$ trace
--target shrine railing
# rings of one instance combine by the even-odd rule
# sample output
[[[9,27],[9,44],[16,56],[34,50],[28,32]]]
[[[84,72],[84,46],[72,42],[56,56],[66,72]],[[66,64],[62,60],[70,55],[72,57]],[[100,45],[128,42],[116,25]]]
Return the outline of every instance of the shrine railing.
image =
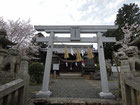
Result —
[[[20,79],[17,79],[15,80],[0,86],[0,105],[24,105],[24,89],[25,85],[24,87],[25,83],[24,85],[24,80]]]
[[[122,97],[122,101],[123,105],[140,105],[140,81],[139,83],[140,79],[140,75],[137,75],[137,72],[133,72],[131,71],[129,63],[130,63],[127,59],[123,59],[122,61],[121,59],[121,70],[120,74],[121,72],[120,77],[121,89]]]

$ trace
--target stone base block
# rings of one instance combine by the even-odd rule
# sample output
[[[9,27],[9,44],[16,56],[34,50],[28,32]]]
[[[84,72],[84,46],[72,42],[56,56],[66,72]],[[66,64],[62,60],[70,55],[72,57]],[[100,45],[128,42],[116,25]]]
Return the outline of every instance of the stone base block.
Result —
[[[99,93],[100,97],[100,98],[107,99],[114,99],[116,97],[110,92],[106,93],[102,92]]]
[[[51,97],[49,96],[53,93],[50,91],[45,91],[47,92],[40,91],[36,94],[36,98],[46,98]]]

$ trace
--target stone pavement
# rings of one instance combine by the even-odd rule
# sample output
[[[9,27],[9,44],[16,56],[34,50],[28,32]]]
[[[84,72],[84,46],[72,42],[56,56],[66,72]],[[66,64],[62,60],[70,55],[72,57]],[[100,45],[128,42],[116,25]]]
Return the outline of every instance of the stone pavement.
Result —
[[[94,80],[77,79],[64,78],[62,79],[51,79],[50,81],[50,85],[49,90],[53,92],[52,93],[51,98],[100,98],[98,94],[98,93],[102,91],[101,90],[100,81]],[[118,92],[118,88],[117,81],[109,81],[109,86],[110,90],[117,98],[119,97]],[[30,86],[29,89],[29,95],[32,99],[34,97],[32,93],[32,92],[36,92],[41,90],[41,85],[37,86]]]
[[[96,85],[92,85],[89,83],[84,79],[58,79],[54,80],[51,80],[50,85],[50,91],[52,91],[52,96],[50,97],[60,97],[75,98],[99,98],[99,97],[98,93],[100,92],[100,88],[99,86],[95,84]]]
[[[67,78],[68,79],[64,78],[60,79],[52,79],[51,78],[49,88],[51,92],[52,90],[52,94],[50,98],[48,98],[48,101],[54,103],[55,101],[58,105],[58,103],[69,103],[67,104],[70,105],[69,101],[73,103],[74,102],[83,102],[84,99],[84,102],[89,103],[90,101],[90,104],[88,105],[95,105],[103,103],[105,103],[101,105],[121,105],[116,102],[120,102],[119,95],[118,86],[117,81],[109,81],[109,87],[111,92],[116,96],[116,100],[108,100],[100,99],[99,95],[97,94],[101,91],[100,80],[99,81],[95,80],[86,80],[81,78],[77,79],[73,78],[74,79]],[[29,105],[33,105],[33,101],[36,100],[35,97],[35,93],[36,93],[41,90],[41,85],[32,85],[30,86],[29,87]],[[51,105],[57,105],[55,104],[48,104]],[[109,104],[110,103],[115,103],[113,104]],[[44,101],[46,101],[45,99]],[[107,104],[105,104],[106,102]],[[83,105],[85,105],[84,103]]]

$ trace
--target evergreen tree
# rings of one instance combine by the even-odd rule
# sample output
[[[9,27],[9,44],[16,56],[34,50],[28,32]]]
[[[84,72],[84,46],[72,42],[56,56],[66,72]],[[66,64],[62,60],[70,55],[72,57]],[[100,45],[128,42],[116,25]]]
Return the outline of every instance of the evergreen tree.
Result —
[[[124,33],[123,33],[121,28],[125,26],[125,24],[131,25],[135,23],[139,24],[138,23],[138,18],[137,14],[140,9],[139,9],[138,5],[134,4],[136,3],[131,3],[129,4],[124,4],[123,7],[121,7],[118,11],[118,13],[116,17],[115,24],[116,25],[118,25],[118,28],[116,32],[116,36],[118,40],[122,40],[120,39],[124,38]]]
[[[45,59],[46,59],[46,53],[42,51],[41,51],[41,48],[46,48],[47,47],[47,44],[43,42],[36,42],[36,38],[33,37],[31,41],[31,43],[33,47],[29,47],[28,56],[31,56],[32,58],[34,58],[34,59],[39,59],[37,60],[39,62],[45,63]],[[38,37],[44,37],[44,35],[41,33],[36,34],[35,36],[38,36]],[[33,51],[34,49],[35,51]],[[35,49],[37,49],[35,50]],[[36,50],[37,50],[37,51]]]
[[[140,19],[139,10],[140,10],[138,6],[138,5],[135,4],[135,3],[132,3],[128,4],[124,4],[123,7],[122,7],[118,10],[118,14],[116,16],[115,25],[118,25],[118,29],[113,31],[109,31],[104,34],[104,36],[111,37],[116,37],[116,39],[117,41],[123,39],[124,37],[124,33],[123,33],[121,28],[125,26],[126,22],[129,25],[131,25],[135,23],[137,23],[137,25],[139,25]],[[107,59],[112,59],[113,52],[118,50],[121,46],[122,45],[117,45],[116,47],[115,43],[104,43],[105,57]],[[134,31],[134,37],[136,33],[137,33],[135,28]]]

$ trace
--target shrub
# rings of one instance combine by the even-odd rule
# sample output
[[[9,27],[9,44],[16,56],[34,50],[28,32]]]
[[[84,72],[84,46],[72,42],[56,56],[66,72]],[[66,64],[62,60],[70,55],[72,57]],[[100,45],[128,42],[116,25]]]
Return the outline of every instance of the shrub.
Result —
[[[43,77],[44,66],[38,62],[35,62],[30,65],[29,66],[29,70],[30,78],[32,83],[37,83],[38,84],[42,83]]]

